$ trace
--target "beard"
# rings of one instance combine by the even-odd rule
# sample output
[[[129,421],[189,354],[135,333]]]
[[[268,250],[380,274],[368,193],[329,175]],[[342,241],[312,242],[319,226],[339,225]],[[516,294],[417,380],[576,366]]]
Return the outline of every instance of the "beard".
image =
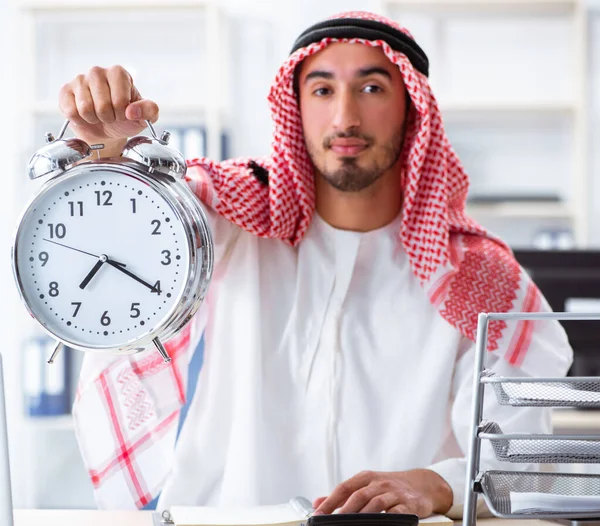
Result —
[[[366,189],[378,180],[384,174],[396,165],[400,158],[402,151],[404,139],[404,125],[387,144],[377,145],[372,137],[362,134],[357,131],[350,131],[329,136],[324,139],[321,148],[316,148],[310,141],[306,142],[307,150],[312,163],[327,183],[338,190],[345,192],[356,192]],[[362,166],[360,156],[338,157],[340,165],[334,169],[327,166],[325,155],[330,148],[333,141],[338,138],[356,138],[366,142],[368,148],[363,152],[371,155]]]

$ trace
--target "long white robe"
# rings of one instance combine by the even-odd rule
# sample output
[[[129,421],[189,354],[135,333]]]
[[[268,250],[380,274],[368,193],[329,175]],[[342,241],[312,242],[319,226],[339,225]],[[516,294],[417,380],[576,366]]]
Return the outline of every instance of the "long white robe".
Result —
[[[239,506],[280,503],[300,494],[310,499],[326,495],[339,483],[363,470],[396,471],[417,468],[432,468],[448,481],[455,495],[451,515],[458,516],[463,502],[475,347],[432,306],[410,268],[408,258],[399,241],[400,218],[383,228],[365,233],[336,230],[316,215],[306,236],[296,249],[278,240],[260,239],[211,214],[217,261],[214,278],[201,313],[205,321],[205,357],[196,392],[176,447],[173,469],[159,499],[159,508],[180,505]],[[546,330],[536,329],[528,353],[519,369],[502,360],[503,348],[487,355],[487,368],[506,376],[563,376],[573,358],[565,333],[556,322],[546,322]],[[550,432],[550,410],[499,406],[490,391],[486,395],[484,418],[499,423],[504,431]],[[484,444],[481,464],[487,468],[521,469],[525,466],[498,464],[488,444]]]

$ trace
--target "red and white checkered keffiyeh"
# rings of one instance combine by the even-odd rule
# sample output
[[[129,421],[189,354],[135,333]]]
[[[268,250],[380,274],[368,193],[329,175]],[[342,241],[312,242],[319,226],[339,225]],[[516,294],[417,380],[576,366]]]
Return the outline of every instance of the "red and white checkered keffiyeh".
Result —
[[[468,178],[444,131],[441,113],[425,76],[415,70],[408,59],[381,40],[326,38],[293,53],[278,72],[269,94],[269,100],[274,126],[272,153],[268,158],[231,160],[219,163],[204,158],[189,161],[188,182],[200,199],[226,219],[257,236],[280,239],[294,246],[300,243],[309,226],[315,207],[314,171],[304,143],[300,114],[293,88],[293,72],[300,62],[334,42],[348,42],[380,47],[391,62],[399,67],[412,103],[403,153],[404,193],[402,224],[398,237],[408,255],[414,273],[443,317],[469,339],[474,340],[479,312],[536,311],[542,308],[542,296],[514,259],[509,248],[465,215]],[[74,413],[78,437],[85,464],[91,476],[99,506],[110,508],[141,508],[158,494],[170,470],[179,412],[185,398],[189,347],[194,349],[199,337],[191,323],[180,334],[165,345],[174,361],[165,365],[157,352],[116,359],[94,358],[82,372]],[[533,323],[526,321],[509,324],[496,320],[489,327],[489,351],[500,349],[511,364],[520,364],[532,339]],[[365,12],[349,12],[337,17],[376,20],[410,34],[391,20]],[[253,162],[269,171],[268,186],[258,180],[253,173]]]

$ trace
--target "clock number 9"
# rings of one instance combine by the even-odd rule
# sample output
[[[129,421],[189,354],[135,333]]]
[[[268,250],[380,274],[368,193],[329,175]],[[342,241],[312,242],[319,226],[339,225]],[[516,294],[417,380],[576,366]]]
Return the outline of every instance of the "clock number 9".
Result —
[[[39,254],[39,258],[42,263],[42,265],[40,266],[44,267],[47,263],[49,259],[49,257],[48,253],[44,251]]]
[[[111,321],[110,317],[108,315],[108,311],[105,311],[101,317],[101,323],[103,326],[107,326],[110,325]]]

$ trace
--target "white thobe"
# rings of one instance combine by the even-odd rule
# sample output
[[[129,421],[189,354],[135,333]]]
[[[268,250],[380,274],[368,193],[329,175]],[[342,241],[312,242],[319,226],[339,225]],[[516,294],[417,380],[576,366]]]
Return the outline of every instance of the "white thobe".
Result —
[[[399,239],[400,217],[385,227],[365,233],[337,230],[316,215],[304,239],[295,249],[279,240],[257,238],[211,213],[217,260],[213,281],[201,312],[205,320],[205,357],[195,394],[176,447],[174,467],[158,502],[161,508],[178,505],[244,506],[281,503],[298,494],[311,499],[329,494],[337,484],[364,470],[385,471],[431,468],[447,480],[454,493],[453,515],[459,514],[463,499],[470,424],[474,345],[439,315],[415,277]],[[487,367],[500,375],[522,375],[563,376],[572,360],[567,341],[545,341],[542,333],[535,333],[526,366],[518,369],[499,358],[503,350],[487,355]],[[550,432],[550,413],[546,409],[502,407],[488,394],[484,412],[485,419],[498,422],[504,431]],[[491,449],[484,443],[482,466],[508,469],[494,460]]]

